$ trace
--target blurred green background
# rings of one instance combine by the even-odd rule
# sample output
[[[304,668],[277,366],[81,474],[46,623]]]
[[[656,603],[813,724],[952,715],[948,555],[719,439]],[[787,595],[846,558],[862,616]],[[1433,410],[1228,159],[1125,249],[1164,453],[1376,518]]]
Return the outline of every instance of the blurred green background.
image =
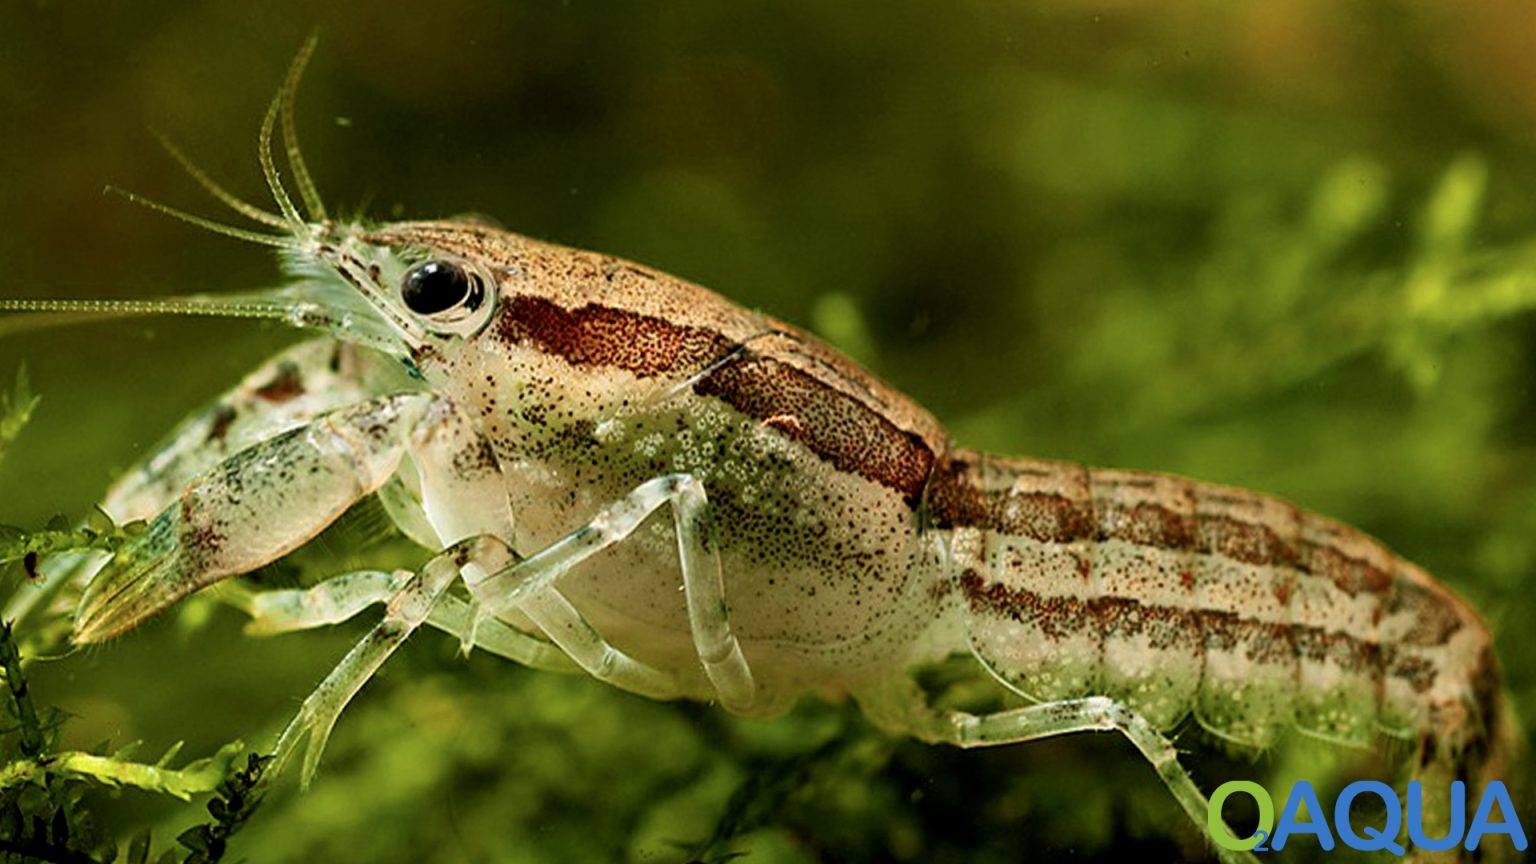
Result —
[[[1273,492],[1367,530],[1449,582],[1488,615],[1523,717],[1536,712],[1536,178],[1536,7],[1524,3],[1146,2],[499,2],[91,2],[3,0],[0,24],[0,296],[139,297],[275,285],[273,256],[101,195],[105,183],[226,219],[153,141],[153,126],[241,194],[261,202],[255,130],[290,58],[313,27],[322,41],[299,98],[300,138],[331,207],[384,219],[482,212],[523,233],[636,258],[818,331],[938,413],[962,443],[1005,452],[1171,472]],[[653,704],[583,680],[532,673],[481,655],[460,661],[445,636],[416,637],[343,717],[313,791],[279,790],[235,842],[231,860],[676,861],[729,817],[749,828],[735,845],[754,862],[1120,860],[1128,853],[1198,859],[1202,845],[1131,746],[1105,735],[963,755],[884,739],[843,708],[814,701],[781,721],[738,721],[706,706]],[[0,380],[25,362],[43,402],[0,468],[0,522],[35,528],[59,512],[76,517],[175,421],[295,336],[242,321],[143,320],[39,331],[0,338]],[[364,626],[272,640],[245,639],[232,612],[162,619],[117,643],[32,668],[36,698],[69,711],[65,747],[144,740],[151,756],[181,738],[198,757],[237,737],[262,747]],[[157,850],[205,813],[145,794],[96,792],[87,802],[108,837],[153,825]],[[1237,777],[1284,769],[1284,755],[1216,765]]]

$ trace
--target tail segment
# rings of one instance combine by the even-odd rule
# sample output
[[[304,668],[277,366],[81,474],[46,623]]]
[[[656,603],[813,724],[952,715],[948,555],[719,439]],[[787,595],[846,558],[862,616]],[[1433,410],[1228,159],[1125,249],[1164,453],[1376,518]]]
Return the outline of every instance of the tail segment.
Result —
[[[1412,743],[1407,775],[1424,785],[1427,837],[1443,837],[1450,783],[1461,779],[1474,803],[1488,782],[1501,779],[1518,796],[1527,778],[1506,778],[1518,766],[1522,743],[1506,702],[1490,633],[1474,610],[1440,583],[1359,531],[1264,495],[1167,476],[955,451],[935,471],[927,496],[930,529],[948,534],[949,568],[966,601],[971,652],[1001,681],[1023,696],[1044,702],[1096,695],[1110,696],[1161,730],[1170,730],[1190,714],[1208,731],[1244,749],[1265,749],[1288,727],[1346,745],[1367,746],[1383,734]],[[1488,846],[1509,848],[1503,837],[1493,837]]]

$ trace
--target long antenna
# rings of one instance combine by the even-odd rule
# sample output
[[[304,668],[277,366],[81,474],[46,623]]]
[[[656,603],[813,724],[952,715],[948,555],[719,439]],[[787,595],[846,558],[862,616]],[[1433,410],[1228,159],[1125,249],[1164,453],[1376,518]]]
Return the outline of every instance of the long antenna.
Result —
[[[0,318],[0,337],[61,325],[148,315],[181,315],[272,320],[293,323],[293,303],[255,296],[239,295],[224,296],[191,295],[182,297],[155,299],[0,299],[0,313],[9,313]]]
[[[177,314],[218,317],[286,319],[293,304],[245,297],[221,297],[209,295],[189,295],[184,297],[157,299],[23,299],[0,298],[0,312],[81,313],[114,316]]]
[[[295,111],[295,100],[300,81],[318,43],[318,30],[311,32],[290,66],[281,90],[281,132],[287,158],[293,173],[294,182],[311,220],[324,221],[327,217],[325,208],[300,149],[296,132]]]

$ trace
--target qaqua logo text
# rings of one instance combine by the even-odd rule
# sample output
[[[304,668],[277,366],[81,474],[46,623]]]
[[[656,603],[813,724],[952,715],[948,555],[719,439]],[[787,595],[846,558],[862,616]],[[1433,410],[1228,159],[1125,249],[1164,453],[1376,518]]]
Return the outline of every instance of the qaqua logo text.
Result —
[[[1394,789],[1386,783],[1371,780],[1351,782],[1340,793],[1332,810],[1332,826],[1309,781],[1302,780],[1293,785],[1276,822],[1274,801],[1265,789],[1253,781],[1229,781],[1218,787],[1209,801],[1207,823],[1209,835],[1217,845],[1228,850],[1257,852],[1280,851],[1297,836],[1310,835],[1324,852],[1333,850],[1337,842],[1356,851],[1388,851],[1403,857],[1408,852],[1399,838],[1406,820],[1408,846],[1428,851],[1447,851],[1459,845],[1472,852],[1485,842],[1510,842],[1518,852],[1527,849],[1527,838],[1506,787],[1499,781],[1491,781],[1483,791],[1469,825],[1465,783],[1453,781],[1449,798],[1449,829],[1443,837],[1432,838],[1425,835],[1423,788],[1419,780],[1408,783],[1406,813]],[[1226,800],[1236,794],[1246,794],[1256,801],[1259,817],[1257,830],[1248,838],[1235,838],[1225,825],[1222,813]],[[1362,795],[1378,796],[1385,806],[1385,824],[1356,826],[1351,817],[1351,804]]]

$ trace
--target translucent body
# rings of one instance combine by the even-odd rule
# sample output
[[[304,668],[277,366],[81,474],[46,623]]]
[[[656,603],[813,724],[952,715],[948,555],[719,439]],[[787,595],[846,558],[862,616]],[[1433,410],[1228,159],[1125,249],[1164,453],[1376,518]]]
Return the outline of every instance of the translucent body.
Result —
[[[379,494],[405,534],[437,553],[418,573],[345,573],[314,587],[242,600],[260,630],[320,627],[382,602],[384,618],[315,690],[276,745],[281,767],[307,738],[306,777],[346,703],[418,626],[435,625],[476,646],[540,668],[580,669],[613,685],[658,698],[714,699],[735,713],[774,713],[808,689],[850,692],[879,724],[935,742],[984,747],[1082,731],[1120,731],[1140,750],[1192,820],[1204,826],[1206,801],[1164,734],[1190,713],[1211,733],[1259,749],[1288,727],[1350,745],[1384,732],[1415,742],[1409,773],[1433,789],[1495,777],[1513,743],[1488,631],[1464,602],[1365,536],[1275,499],[1175,478],[988,456],[956,447],[930,414],[811,336],[657,270],[460,221],[341,226],[327,218],[292,139],[292,95],[310,43],[265,120],[260,156],[280,214],[240,203],[193,171],[223,201],[281,235],[194,223],[283,249],[296,284],[240,308],[333,335],[286,351],[182,427],[110,492],[105,508],[120,519],[154,517],[149,529],[106,561],[58,566],[52,584],[90,577],[75,622],[75,639],[93,643],[119,634],[204,586],[262,566],[311,539],[357,499]],[[914,680],[922,666],[958,657],[1032,705],[977,715],[931,707]],[[423,262],[471,290],[456,304],[401,300],[400,286]],[[306,218],[279,183],[269,139],[280,116]]]

